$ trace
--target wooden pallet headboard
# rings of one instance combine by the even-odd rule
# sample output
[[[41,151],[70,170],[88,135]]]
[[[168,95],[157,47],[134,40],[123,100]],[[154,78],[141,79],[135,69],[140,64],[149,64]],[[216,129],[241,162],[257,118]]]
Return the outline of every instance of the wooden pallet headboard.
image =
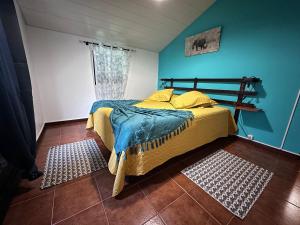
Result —
[[[212,99],[221,104],[228,105],[235,107],[234,118],[237,124],[238,121],[240,110],[243,110],[255,112],[260,110],[254,104],[250,103],[243,103],[244,98],[248,96],[253,97],[257,95],[257,91],[246,91],[246,86],[257,83],[261,81],[259,78],[253,77],[244,77],[240,78],[166,78],[160,79],[163,83],[165,89],[169,88],[173,88],[174,90],[183,91],[190,91],[195,90],[200,91],[204,93],[216,94],[221,95],[233,95],[238,97],[236,101],[225,100],[219,99]],[[240,90],[209,89],[199,88],[196,86],[200,83],[233,83],[240,84],[239,89]],[[186,87],[174,86],[175,81],[177,83],[193,83],[193,87],[190,88]]]

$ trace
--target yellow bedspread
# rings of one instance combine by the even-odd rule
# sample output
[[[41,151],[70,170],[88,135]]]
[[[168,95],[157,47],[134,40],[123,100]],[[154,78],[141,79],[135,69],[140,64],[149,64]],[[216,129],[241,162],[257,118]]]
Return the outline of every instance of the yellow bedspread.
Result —
[[[236,125],[229,110],[225,108],[217,106],[214,106],[210,108],[201,108],[203,107],[189,109],[194,114],[194,119],[191,126],[178,135],[167,141],[162,145],[152,151],[138,152],[137,155],[129,154],[126,155],[126,160],[124,160],[123,153],[119,161],[117,161],[114,149],[114,136],[109,117],[112,110],[111,108],[100,108],[93,114],[89,116],[86,129],[93,128],[101,138],[106,147],[112,151],[108,165],[110,172],[116,176],[112,192],[112,196],[118,195],[122,190],[124,186],[125,175],[143,175],[170,159],[210,142],[220,137],[225,137],[236,132]],[[168,102],[160,102],[147,100],[140,103],[136,104],[137,107],[163,109],[174,109],[172,105]]]

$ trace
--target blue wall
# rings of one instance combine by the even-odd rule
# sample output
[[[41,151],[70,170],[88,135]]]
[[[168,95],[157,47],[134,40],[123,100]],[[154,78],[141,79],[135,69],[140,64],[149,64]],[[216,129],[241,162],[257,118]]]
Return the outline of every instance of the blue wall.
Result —
[[[299,130],[300,122],[300,102],[298,102],[298,104],[295,110],[294,115],[295,115],[292,120],[291,125],[289,129],[287,137],[284,144],[283,148],[291,151],[296,150],[299,154],[300,150],[300,139],[299,141],[300,133],[300,128]]]
[[[239,123],[239,135],[254,134],[254,139],[280,148],[281,143],[290,114],[297,94],[300,87],[300,1],[292,0],[243,0],[221,0],[216,2],[202,15],[198,18],[159,53],[159,79],[165,77],[229,77],[256,76],[262,79],[262,85],[255,88],[259,93],[259,98],[253,99],[247,98],[246,102],[251,101],[264,111],[256,113],[242,111]],[[222,32],[219,52],[210,53],[188,57],[184,55],[185,38],[198,33],[222,25]],[[289,138],[289,151],[300,152],[298,139]],[[300,139],[300,124],[293,124],[293,131]],[[296,117],[295,121],[300,121]]]

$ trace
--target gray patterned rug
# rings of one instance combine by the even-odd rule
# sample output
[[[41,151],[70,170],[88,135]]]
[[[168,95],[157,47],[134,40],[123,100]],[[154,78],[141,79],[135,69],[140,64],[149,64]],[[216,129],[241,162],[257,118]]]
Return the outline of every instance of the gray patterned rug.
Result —
[[[97,144],[94,139],[90,139],[81,141],[52,147],[49,150],[47,160],[44,171],[44,175],[41,186],[41,189],[47,188],[61,183],[69,181],[82,176],[86,175],[90,173],[101,169],[107,167],[107,164]]]
[[[220,150],[215,153],[180,171],[226,208],[235,215],[243,219],[247,214],[266,186],[272,177],[273,173],[243,159],[242,159],[223,150]]]

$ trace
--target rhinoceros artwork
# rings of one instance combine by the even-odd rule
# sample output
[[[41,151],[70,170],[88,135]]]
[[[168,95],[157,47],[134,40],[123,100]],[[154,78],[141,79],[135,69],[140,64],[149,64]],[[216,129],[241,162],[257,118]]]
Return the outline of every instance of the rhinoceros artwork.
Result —
[[[186,38],[185,43],[185,54],[186,56],[190,56],[200,54],[211,52],[218,51],[220,45],[220,41],[221,27],[217,27],[195,35]]]

